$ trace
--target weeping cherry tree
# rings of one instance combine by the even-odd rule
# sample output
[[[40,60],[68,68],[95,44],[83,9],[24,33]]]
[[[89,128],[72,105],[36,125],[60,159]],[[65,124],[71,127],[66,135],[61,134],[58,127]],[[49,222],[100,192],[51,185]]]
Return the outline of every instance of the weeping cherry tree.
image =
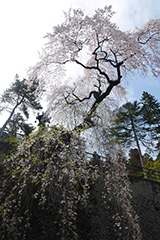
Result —
[[[122,90],[123,80],[128,74],[133,74],[138,71],[141,74],[147,75],[149,71],[157,78],[160,72],[159,66],[160,56],[159,50],[160,44],[160,19],[149,20],[141,30],[137,28],[131,31],[124,32],[119,29],[116,24],[111,21],[114,14],[110,6],[103,9],[99,9],[91,16],[86,15],[82,10],[78,9],[77,10],[71,9],[66,13],[64,21],[60,24],[54,27],[52,32],[46,35],[47,42],[41,54],[41,61],[31,69],[31,74],[37,76],[41,83],[41,87],[46,89],[48,104],[48,111],[55,118],[57,112],[59,121],[67,121],[63,114],[67,114],[67,118],[72,123],[72,127],[80,130],[84,128],[88,128],[94,126],[94,117],[99,105],[103,102],[107,102],[108,97],[113,91],[119,94],[119,90]],[[68,77],[70,72],[73,77]],[[63,107],[66,106],[65,112]]]
[[[0,232],[2,239],[55,239],[59,240],[76,239],[123,239],[141,239],[140,230],[136,215],[130,201],[129,184],[123,162],[123,155],[118,147],[113,145],[115,150],[112,155],[104,154],[104,159],[99,166],[92,166],[85,151],[86,147],[80,135],[81,130],[99,129],[97,138],[103,152],[109,152],[107,130],[105,119],[105,108],[101,107],[104,103],[111,104],[111,98],[112,92],[121,93],[123,89],[121,83],[124,76],[137,70],[145,75],[149,70],[157,77],[159,73],[159,60],[160,20],[151,20],[141,29],[137,29],[133,31],[123,32],[110,20],[114,14],[110,6],[103,9],[99,9],[91,16],[85,15],[82,10],[69,10],[65,15],[64,21],[53,28],[53,32],[46,35],[47,41],[41,55],[41,60],[30,71],[31,79],[36,77],[39,81],[39,87],[45,94],[48,104],[48,113],[52,119],[53,124],[59,122],[70,126],[70,130],[60,129],[54,126],[50,131],[43,129],[33,134],[19,146],[18,152],[7,161],[9,179],[3,183],[3,192],[0,199],[1,203],[0,211],[2,222]],[[97,119],[101,119],[100,125],[96,125]]]

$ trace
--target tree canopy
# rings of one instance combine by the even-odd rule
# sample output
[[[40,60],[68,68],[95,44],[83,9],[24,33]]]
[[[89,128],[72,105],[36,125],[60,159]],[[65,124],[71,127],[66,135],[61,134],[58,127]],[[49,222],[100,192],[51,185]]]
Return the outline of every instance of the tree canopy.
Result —
[[[3,107],[4,110],[9,110],[9,116],[0,130],[0,137],[2,136],[8,125],[9,125],[10,129],[10,131],[14,134],[12,135],[16,135],[18,129],[21,129],[27,136],[31,131],[31,127],[24,122],[24,118],[22,114],[27,118],[29,118],[29,109],[37,110],[42,109],[40,102],[38,98],[38,88],[39,82],[37,79],[33,79],[29,81],[25,80],[27,79],[20,80],[18,75],[17,74],[15,80],[8,89],[6,89],[2,95],[1,99],[1,103]],[[15,113],[18,108],[19,112],[15,115]]]
[[[87,16],[81,9],[70,9],[64,16],[64,21],[53,28],[53,32],[46,35],[48,41],[43,49],[40,62],[30,69],[30,81],[21,81],[17,79],[10,89],[6,91],[3,97],[4,101],[14,100],[13,108],[9,117],[1,130],[2,133],[13,116],[16,108],[20,107],[25,116],[28,117],[28,107],[39,109],[40,105],[38,95],[42,91],[48,101],[48,109],[44,114],[36,116],[39,121],[39,129],[18,145],[16,152],[4,160],[6,177],[0,185],[0,237],[5,240],[38,239],[74,240],[81,239],[109,239],[141,240],[141,234],[137,216],[132,206],[129,182],[124,163],[125,159],[122,149],[108,134],[108,126],[105,120],[111,113],[110,105],[113,106],[111,96],[115,92],[123,95],[122,79],[129,73],[133,74],[138,71],[143,74],[147,74],[149,70],[156,78],[159,73],[159,67],[160,19],[150,21],[141,29],[125,32],[121,31],[111,20],[114,13],[110,6],[103,9],[99,9],[91,16]],[[87,139],[86,143],[80,132],[91,128],[92,139],[96,136],[97,145],[94,145],[92,151],[98,149],[98,155],[90,153],[87,150],[92,148],[89,144],[89,138],[86,131]],[[128,114],[132,123],[133,112],[136,108],[136,118],[140,112],[136,102],[133,107],[129,102],[127,106],[132,114]],[[47,113],[51,118],[52,124],[49,129],[44,125],[43,116],[47,117]],[[68,70],[73,74],[72,79],[68,75]],[[70,128],[64,128],[69,124]],[[62,122],[63,126],[59,127]]]
[[[65,13],[65,17],[63,23],[53,27],[53,32],[46,34],[47,42],[41,54],[41,60],[31,71],[31,76],[38,76],[42,87],[44,87],[47,93],[49,104],[49,112],[53,115],[63,113],[63,118],[57,120],[64,121],[64,112],[61,107],[67,106],[65,113],[69,119],[69,113],[71,113],[70,119],[72,120],[72,125],[77,129],[94,126],[94,115],[100,103],[104,102],[114,89],[117,92],[119,88],[118,86],[124,77],[129,73],[133,74],[137,71],[144,75],[151,71],[154,76],[158,78],[159,72],[159,64],[160,56],[159,52],[160,36],[160,19],[153,20],[149,20],[143,28],[132,31],[123,32],[111,21],[114,13],[110,6],[103,9],[97,9],[92,16],[85,15],[83,11],[79,9],[71,9]],[[66,73],[66,68],[71,70],[75,68],[76,73],[72,72],[74,77],[68,79]]]
[[[111,134],[117,138],[119,142],[123,143],[125,147],[126,146],[130,146],[135,143],[138,150],[141,163],[142,167],[144,167],[142,154],[141,149],[142,144],[148,151],[152,152],[156,151],[156,147],[160,141],[160,137],[159,133],[160,129],[159,125],[160,109],[160,104],[156,98],[147,92],[143,92],[142,96],[139,102],[135,100],[133,103],[129,102],[123,104],[115,114],[115,118],[113,121],[113,125],[111,128]],[[141,147],[140,145],[141,142]]]
[[[147,92],[143,92],[140,102],[141,106],[142,105],[141,109],[141,113],[145,126],[148,126],[148,131],[152,137],[153,141],[155,140],[160,141],[160,102],[152,95]]]

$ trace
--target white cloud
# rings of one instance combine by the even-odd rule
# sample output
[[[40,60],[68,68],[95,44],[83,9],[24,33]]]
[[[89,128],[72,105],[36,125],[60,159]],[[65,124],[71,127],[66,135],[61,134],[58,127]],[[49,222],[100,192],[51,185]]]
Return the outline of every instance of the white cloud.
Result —
[[[91,13],[97,8],[102,8],[106,5],[112,5],[113,9],[116,13],[116,14],[113,18],[122,29],[125,30],[131,29],[135,27],[136,26],[140,27],[151,18],[159,18],[160,14],[160,4],[159,0],[107,0],[98,0],[100,1],[94,0],[88,0],[90,1],[82,0],[72,0],[72,5],[75,7],[85,9],[87,13]]]

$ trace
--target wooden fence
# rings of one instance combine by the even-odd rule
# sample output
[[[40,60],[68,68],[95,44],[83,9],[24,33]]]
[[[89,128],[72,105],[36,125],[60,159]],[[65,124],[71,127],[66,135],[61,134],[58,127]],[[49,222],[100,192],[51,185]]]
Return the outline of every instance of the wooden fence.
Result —
[[[126,170],[128,171],[128,175],[130,176],[139,177],[154,181],[159,182],[160,182],[160,171],[153,170],[145,167],[142,167],[140,166],[127,163],[126,164]]]

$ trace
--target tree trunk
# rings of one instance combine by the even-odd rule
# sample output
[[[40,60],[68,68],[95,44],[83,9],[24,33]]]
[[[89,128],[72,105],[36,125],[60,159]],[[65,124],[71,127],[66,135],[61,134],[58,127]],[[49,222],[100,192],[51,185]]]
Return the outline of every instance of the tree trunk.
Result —
[[[134,122],[132,116],[130,116],[131,123],[133,132],[134,133],[134,137],[136,142],[139,154],[141,165],[144,169],[144,166],[142,154],[139,142],[136,131]]]
[[[24,96],[19,103],[18,101],[15,106],[10,114],[10,115],[0,130],[0,138],[1,138],[4,132],[6,127],[10,121],[15,112],[16,108],[23,102]]]

